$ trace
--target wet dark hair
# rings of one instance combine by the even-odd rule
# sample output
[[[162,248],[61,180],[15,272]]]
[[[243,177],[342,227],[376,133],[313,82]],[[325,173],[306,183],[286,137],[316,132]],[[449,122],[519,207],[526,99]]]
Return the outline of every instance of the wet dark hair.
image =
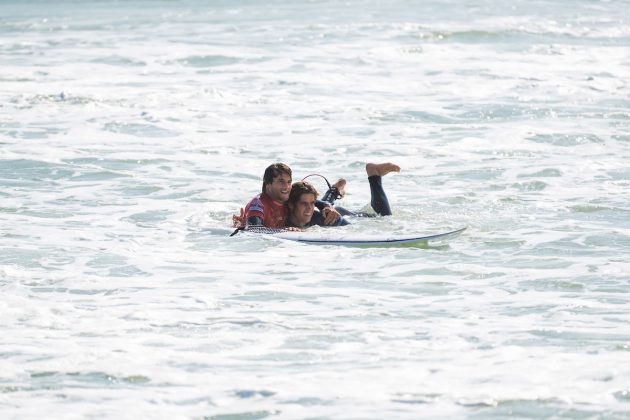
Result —
[[[267,167],[264,174],[263,179],[262,192],[265,193],[265,185],[273,183],[274,179],[283,173],[287,175],[291,178],[292,174],[290,167],[285,164],[281,163],[276,163]]]
[[[288,203],[295,204],[298,202],[303,194],[313,194],[317,200],[318,194],[316,189],[309,183],[304,181],[300,181],[293,184],[290,193],[288,200]]]

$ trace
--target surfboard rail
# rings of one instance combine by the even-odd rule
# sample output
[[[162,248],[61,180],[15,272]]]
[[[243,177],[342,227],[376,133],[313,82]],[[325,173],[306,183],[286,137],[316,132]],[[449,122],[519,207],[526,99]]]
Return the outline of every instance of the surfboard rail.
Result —
[[[425,244],[432,241],[437,241],[454,237],[465,231],[467,227],[459,228],[451,231],[429,234],[420,234],[377,236],[373,235],[369,236],[354,235],[334,236],[323,235],[314,233],[290,231],[286,229],[270,228],[259,226],[251,226],[241,230],[244,233],[269,235],[275,238],[317,245],[334,245],[349,246],[370,247],[379,246],[383,247],[392,246],[411,246]]]

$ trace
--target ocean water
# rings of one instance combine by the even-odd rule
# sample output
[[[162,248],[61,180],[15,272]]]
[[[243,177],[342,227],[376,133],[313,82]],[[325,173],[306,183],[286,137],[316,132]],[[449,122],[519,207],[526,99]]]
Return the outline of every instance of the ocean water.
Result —
[[[0,418],[199,418],[219,420],[292,419],[544,418],[630,419],[630,17],[628,1],[366,0],[2,1],[0,10]],[[398,162],[403,171],[383,178],[394,212],[393,217],[358,221],[345,229],[353,234],[428,233],[469,226],[460,237],[421,248],[352,248],[304,245],[261,237],[229,237],[232,215],[259,191],[264,168],[275,161],[290,164],[296,180],[313,172],[349,180],[345,207],[362,209],[369,201],[365,162]]]

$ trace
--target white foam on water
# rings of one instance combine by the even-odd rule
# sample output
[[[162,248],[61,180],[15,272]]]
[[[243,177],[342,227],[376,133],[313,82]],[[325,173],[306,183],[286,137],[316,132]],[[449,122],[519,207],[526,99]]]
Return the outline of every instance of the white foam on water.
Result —
[[[190,0],[181,2],[80,3],[4,2],[0,9],[0,284],[0,327],[4,338],[0,349],[0,406],[4,417],[208,418],[457,418],[626,417],[628,413],[628,286],[630,231],[626,194],[629,185],[628,26],[624,2],[387,2],[202,2]],[[368,161],[395,161],[403,170],[382,179],[395,214],[390,218],[360,220],[345,229],[351,234],[429,233],[469,226],[460,238],[419,249],[363,249],[297,244],[264,237],[230,236],[231,216],[260,190],[264,167],[279,160],[291,165],[295,180],[314,172],[349,180],[343,206],[357,210],[370,202],[364,167]]]

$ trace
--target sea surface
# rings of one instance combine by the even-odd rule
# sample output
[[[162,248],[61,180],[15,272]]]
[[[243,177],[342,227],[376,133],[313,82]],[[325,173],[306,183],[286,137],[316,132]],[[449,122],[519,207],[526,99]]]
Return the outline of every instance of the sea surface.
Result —
[[[630,413],[630,3],[625,0],[363,0],[199,0],[63,1],[1,0],[0,5],[0,413],[1,419],[421,419],[629,419]],[[392,161],[403,169],[382,178],[395,215],[358,221],[336,232],[358,235],[427,234],[468,226],[458,238],[417,248],[358,248],[299,244],[256,235],[230,236],[232,215],[260,190],[265,167],[277,161],[291,165],[294,181],[312,173],[349,181],[344,207],[363,210],[370,200],[364,164]],[[311,178],[322,193],[324,180]]]

